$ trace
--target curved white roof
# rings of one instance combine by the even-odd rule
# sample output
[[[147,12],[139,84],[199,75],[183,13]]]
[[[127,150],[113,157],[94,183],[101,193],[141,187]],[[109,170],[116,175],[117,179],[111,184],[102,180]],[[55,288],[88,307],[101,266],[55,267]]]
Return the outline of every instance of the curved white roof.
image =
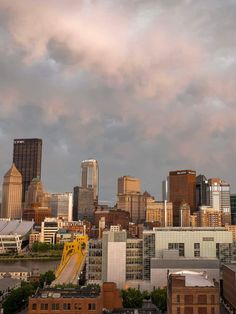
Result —
[[[23,236],[29,232],[32,228],[33,227],[34,223],[33,221],[28,221],[14,220],[8,221],[4,220],[0,220],[0,235],[8,235],[15,234]]]

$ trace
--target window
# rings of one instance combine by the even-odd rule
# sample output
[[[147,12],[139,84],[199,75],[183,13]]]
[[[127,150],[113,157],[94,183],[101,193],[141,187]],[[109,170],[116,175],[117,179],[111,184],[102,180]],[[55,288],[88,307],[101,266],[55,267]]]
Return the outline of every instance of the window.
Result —
[[[52,310],[59,310],[59,303],[52,303]]]
[[[176,310],[176,314],[180,314],[180,307],[177,307]]]
[[[185,307],[184,310],[184,314],[193,314],[193,307]]]
[[[89,303],[88,306],[88,310],[95,310],[96,308],[96,304],[94,303]]]
[[[194,243],[194,257],[200,257],[200,243]]]
[[[174,249],[179,251],[179,256],[183,256],[185,255],[184,244],[185,243],[168,243],[168,249],[170,250]]]
[[[198,314],[207,314],[207,308],[205,307],[199,307],[198,310]]]
[[[82,308],[82,304],[81,303],[77,303],[74,305],[74,309],[79,310],[83,309]]]
[[[176,295],[176,302],[179,303],[180,303],[180,295]]]
[[[63,305],[63,309],[66,310],[70,310],[71,308],[71,304],[69,303],[64,303]]]
[[[43,310],[48,310],[48,304],[44,303],[41,303],[40,309]]]
[[[211,304],[215,304],[215,295],[211,295]]]
[[[34,303],[32,305],[32,310],[36,310],[37,309],[37,305],[38,304]]]
[[[193,295],[185,295],[184,298],[184,303],[187,304],[193,304]]]
[[[207,304],[207,295],[198,295],[198,303],[201,304]]]

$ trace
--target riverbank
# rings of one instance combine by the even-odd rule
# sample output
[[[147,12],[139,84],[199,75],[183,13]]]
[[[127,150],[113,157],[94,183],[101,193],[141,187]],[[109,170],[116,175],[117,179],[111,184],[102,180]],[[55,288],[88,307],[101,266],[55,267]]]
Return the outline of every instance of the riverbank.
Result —
[[[51,255],[49,256],[0,256],[0,262],[3,261],[12,261],[29,260],[59,260],[61,259],[61,255],[57,256],[53,256]]]

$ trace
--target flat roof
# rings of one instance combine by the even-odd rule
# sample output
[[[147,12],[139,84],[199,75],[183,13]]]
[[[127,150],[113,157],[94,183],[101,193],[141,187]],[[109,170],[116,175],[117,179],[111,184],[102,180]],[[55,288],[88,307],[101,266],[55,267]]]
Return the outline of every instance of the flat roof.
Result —
[[[14,220],[7,221],[5,220],[0,220],[0,235],[13,235],[17,234],[18,235],[23,236],[29,232],[32,228],[34,224],[34,221],[30,221]]]
[[[185,286],[194,287],[214,287],[214,283],[207,278],[206,274],[202,272],[202,273],[185,270],[181,270],[183,271],[173,272],[171,272],[170,275],[172,274],[175,275],[181,275],[185,277]]]
[[[195,258],[190,259],[186,258],[170,259],[151,258],[151,269],[165,269],[170,268],[175,269],[183,269],[181,268],[190,269],[219,269],[219,260],[217,259]]]

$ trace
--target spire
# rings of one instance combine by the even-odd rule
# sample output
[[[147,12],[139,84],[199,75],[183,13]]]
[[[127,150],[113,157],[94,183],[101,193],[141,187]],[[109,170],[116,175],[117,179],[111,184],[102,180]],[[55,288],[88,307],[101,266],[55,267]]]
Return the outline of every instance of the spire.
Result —
[[[6,173],[4,176],[4,178],[7,177],[13,176],[22,177],[21,173],[19,171],[16,167],[14,163],[13,163],[11,167]]]

